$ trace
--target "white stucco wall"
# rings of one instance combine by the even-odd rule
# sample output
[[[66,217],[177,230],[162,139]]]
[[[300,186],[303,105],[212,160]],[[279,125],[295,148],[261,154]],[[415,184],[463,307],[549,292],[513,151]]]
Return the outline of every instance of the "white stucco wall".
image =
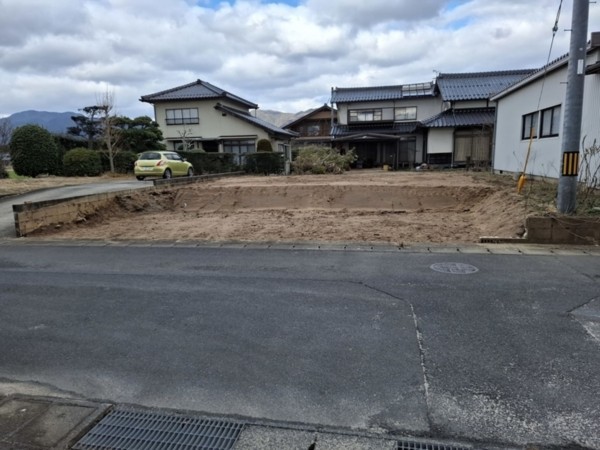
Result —
[[[213,139],[225,137],[244,137],[262,139],[262,138],[269,139],[268,133],[264,130],[240,119],[223,113],[214,108],[216,102],[213,100],[202,102],[179,102],[159,103],[155,105],[155,112],[156,120],[162,131],[165,140],[178,140],[182,138],[179,133],[189,129],[190,133],[186,138],[191,139]],[[198,108],[199,112],[199,124],[171,125],[166,125],[166,109]],[[223,101],[221,103],[228,106],[236,107],[235,104],[228,104]]]
[[[522,172],[530,141],[521,139],[522,125],[522,115],[561,104],[561,118],[559,136],[543,138],[538,137],[532,140],[531,149],[526,172],[533,175],[556,178],[560,177],[562,133],[564,109],[564,101],[566,90],[567,66],[565,65],[559,69],[548,74],[539,108],[537,106],[543,79],[537,80],[499,100],[496,110],[496,122],[493,165],[494,171]],[[584,98],[581,137],[586,139],[586,144],[592,144],[595,138],[600,143],[600,74],[594,74],[585,76]],[[592,64],[599,60],[600,50],[588,54],[587,64]]]
[[[454,128],[430,128],[429,131],[428,137],[427,154],[453,153]]]
[[[491,102],[486,101],[488,100],[471,100],[469,101],[457,101],[453,102],[453,107],[456,109],[479,108],[491,106],[495,105]]]
[[[499,100],[496,107],[496,120],[494,146],[493,168],[497,171],[519,172],[523,170],[530,141],[521,139],[523,115],[558,105],[563,106],[566,88],[566,66],[547,75],[539,108],[538,104],[543,80],[538,80],[522,88]],[[538,125],[538,137],[532,140],[530,154],[526,172],[538,176],[558,177],[560,169],[560,136],[562,132],[562,109],[559,137],[540,138]]]

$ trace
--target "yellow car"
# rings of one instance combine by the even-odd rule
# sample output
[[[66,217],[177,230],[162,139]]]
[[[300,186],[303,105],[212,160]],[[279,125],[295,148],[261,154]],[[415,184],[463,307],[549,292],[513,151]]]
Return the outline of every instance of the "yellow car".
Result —
[[[134,165],[134,174],[138,180],[143,180],[147,177],[161,177],[167,179],[177,176],[194,176],[194,171],[193,166],[177,153],[170,151],[147,151],[140,154]]]

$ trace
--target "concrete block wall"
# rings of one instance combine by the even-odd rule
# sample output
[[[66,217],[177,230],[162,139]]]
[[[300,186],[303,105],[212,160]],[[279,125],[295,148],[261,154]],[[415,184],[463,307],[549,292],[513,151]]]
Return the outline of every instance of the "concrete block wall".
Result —
[[[600,245],[600,218],[552,217],[529,217],[526,221],[527,236],[526,241],[530,243],[551,244]]]
[[[26,203],[18,205],[13,205],[16,236],[23,237],[43,228],[55,226],[59,224],[71,223],[84,219],[97,211],[113,202],[116,196],[137,193],[145,191],[151,191],[155,189],[154,187],[146,188],[75,197],[37,202]]]

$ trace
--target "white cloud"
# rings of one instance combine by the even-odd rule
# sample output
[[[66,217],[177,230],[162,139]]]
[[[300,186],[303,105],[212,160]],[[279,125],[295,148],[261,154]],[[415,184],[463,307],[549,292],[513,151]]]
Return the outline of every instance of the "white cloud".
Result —
[[[293,112],[318,106],[328,100],[331,86],[385,85],[433,80],[435,70],[446,72],[477,71],[540,67],[546,59],[559,0],[534,0],[527,2],[512,0],[423,0],[417,4],[407,0],[358,2],[354,0],[303,0],[295,7],[280,3],[245,0],[226,2],[182,0],[167,2],[156,0],[0,0],[0,89],[3,94],[0,115],[30,109],[58,111],[73,110],[94,102],[98,93],[110,85],[116,90],[118,111],[131,116],[153,113],[150,105],[139,102],[139,96],[187,83],[200,78],[259,104],[263,108]],[[568,51],[571,1],[566,0],[552,57]],[[600,5],[590,4],[589,31],[600,30]]]

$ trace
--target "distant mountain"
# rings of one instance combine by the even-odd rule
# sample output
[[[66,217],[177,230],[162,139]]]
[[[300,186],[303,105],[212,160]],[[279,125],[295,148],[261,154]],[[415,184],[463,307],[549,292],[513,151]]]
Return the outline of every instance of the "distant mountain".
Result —
[[[280,127],[284,126],[293,121],[313,110],[311,110],[295,113],[288,113],[271,110],[264,110],[258,109],[256,112],[256,116],[261,119]]]
[[[68,132],[66,129],[75,125],[70,117],[81,114],[74,112],[50,112],[29,110],[16,113],[4,118],[0,118],[0,122],[8,120],[11,124],[13,128],[28,124],[36,124],[42,126],[52,133],[60,134]],[[288,113],[271,110],[262,110],[258,109],[256,113],[257,117],[280,127],[285,125],[310,112],[311,110],[295,113]]]
[[[11,114],[13,115],[0,119],[0,121],[9,121],[13,128],[28,124],[34,124],[42,126],[52,133],[61,134],[67,132],[67,128],[75,125],[71,118],[73,115],[80,115],[79,113],[71,112],[64,112],[60,113],[56,112],[50,112],[29,110]]]

